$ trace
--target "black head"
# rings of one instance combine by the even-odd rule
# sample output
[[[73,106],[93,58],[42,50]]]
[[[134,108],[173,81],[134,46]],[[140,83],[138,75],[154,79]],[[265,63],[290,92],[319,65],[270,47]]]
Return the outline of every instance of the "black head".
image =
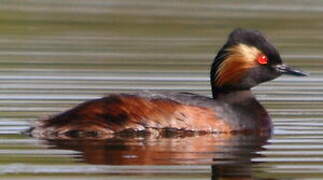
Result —
[[[305,75],[302,71],[295,70],[283,64],[278,50],[269,42],[265,38],[262,33],[253,30],[237,29],[230,33],[228,40],[218,53],[213,62],[211,70],[211,82],[213,94],[214,96],[218,92],[238,90],[246,90],[251,88],[260,83],[271,80],[278,77],[283,74],[304,76]]]

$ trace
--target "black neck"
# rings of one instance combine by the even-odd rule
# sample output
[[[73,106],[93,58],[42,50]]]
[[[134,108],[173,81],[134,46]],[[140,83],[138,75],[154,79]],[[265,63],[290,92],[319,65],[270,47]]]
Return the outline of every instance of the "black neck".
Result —
[[[227,105],[228,110],[226,111],[228,112],[227,116],[228,122],[231,122],[233,127],[236,127],[237,129],[241,128],[241,123],[247,129],[261,131],[265,130],[266,131],[271,129],[271,121],[270,117],[265,109],[257,100],[250,89],[245,90],[240,90],[222,91],[218,91],[214,93],[216,102],[222,103]]]
[[[223,96],[229,94],[235,94],[243,92],[250,91],[251,93],[250,88],[242,89],[244,88],[236,88],[231,86],[221,87],[212,86],[212,94],[214,99],[217,99],[218,96]]]
[[[219,101],[222,101],[231,104],[235,104],[241,102],[246,102],[246,100],[251,101],[249,100],[256,101],[257,101],[255,97],[251,91],[252,90],[248,89],[246,90],[239,90],[221,91],[217,91],[214,93],[213,91],[213,98]]]

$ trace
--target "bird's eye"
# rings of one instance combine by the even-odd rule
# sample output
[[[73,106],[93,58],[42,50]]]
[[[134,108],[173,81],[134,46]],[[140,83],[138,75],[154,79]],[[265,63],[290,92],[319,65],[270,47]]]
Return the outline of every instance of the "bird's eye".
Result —
[[[257,60],[259,64],[268,64],[268,59],[266,55],[262,54],[258,56]]]

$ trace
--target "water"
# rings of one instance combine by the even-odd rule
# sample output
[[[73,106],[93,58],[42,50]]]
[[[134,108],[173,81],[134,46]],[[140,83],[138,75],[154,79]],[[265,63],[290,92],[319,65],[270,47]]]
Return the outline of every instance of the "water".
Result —
[[[323,81],[322,77],[323,59],[323,2],[314,0],[304,1],[245,1],[241,2],[219,1],[187,1],[127,0],[123,1],[83,0],[68,1],[58,0],[12,0],[1,2],[0,11],[0,175],[7,179],[190,179],[243,179],[323,179]],[[271,137],[231,136],[168,137],[159,139],[138,137],[113,139],[102,141],[47,141],[34,139],[20,134],[20,131],[26,129],[36,119],[65,110],[81,102],[115,92],[131,92],[144,89],[159,90],[187,91],[211,96],[208,78],[209,66],[215,53],[221,46],[229,32],[236,27],[259,29],[267,34],[280,51],[285,62],[298,67],[310,73],[309,78],[283,77],[255,88],[254,92],[272,116],[274,124],[274,132]]]

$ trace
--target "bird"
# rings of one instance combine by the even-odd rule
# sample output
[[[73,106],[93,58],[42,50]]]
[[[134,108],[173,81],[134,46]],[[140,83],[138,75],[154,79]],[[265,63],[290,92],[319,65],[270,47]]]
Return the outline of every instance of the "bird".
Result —
[[[187,92],[166,92],[144,91],[132,93],[118,93],[110,94],[104,97],[84,102],[69,110],[37,121],[28,131],[31,136],[46,139],[93,138],[106,138],[121,135],[129,136],[134,135],[153,135],[157,136],[173,134],[201,134],[205,133],[222,134],[230,134],[242,132],[252,132],[256,133],[271,132],[272,128],[272,122],[269,114],[252,93],[251,89],[261,83],[272,80],[284,74],[298,76],[307,76],[305,72],[291,67],[283,63],[279,52],[260,31],[240,28],[236,28],[229,34],[227,40],[214,58],[210,71],[210,81],[212,93],[212,97],[204,96]]]

